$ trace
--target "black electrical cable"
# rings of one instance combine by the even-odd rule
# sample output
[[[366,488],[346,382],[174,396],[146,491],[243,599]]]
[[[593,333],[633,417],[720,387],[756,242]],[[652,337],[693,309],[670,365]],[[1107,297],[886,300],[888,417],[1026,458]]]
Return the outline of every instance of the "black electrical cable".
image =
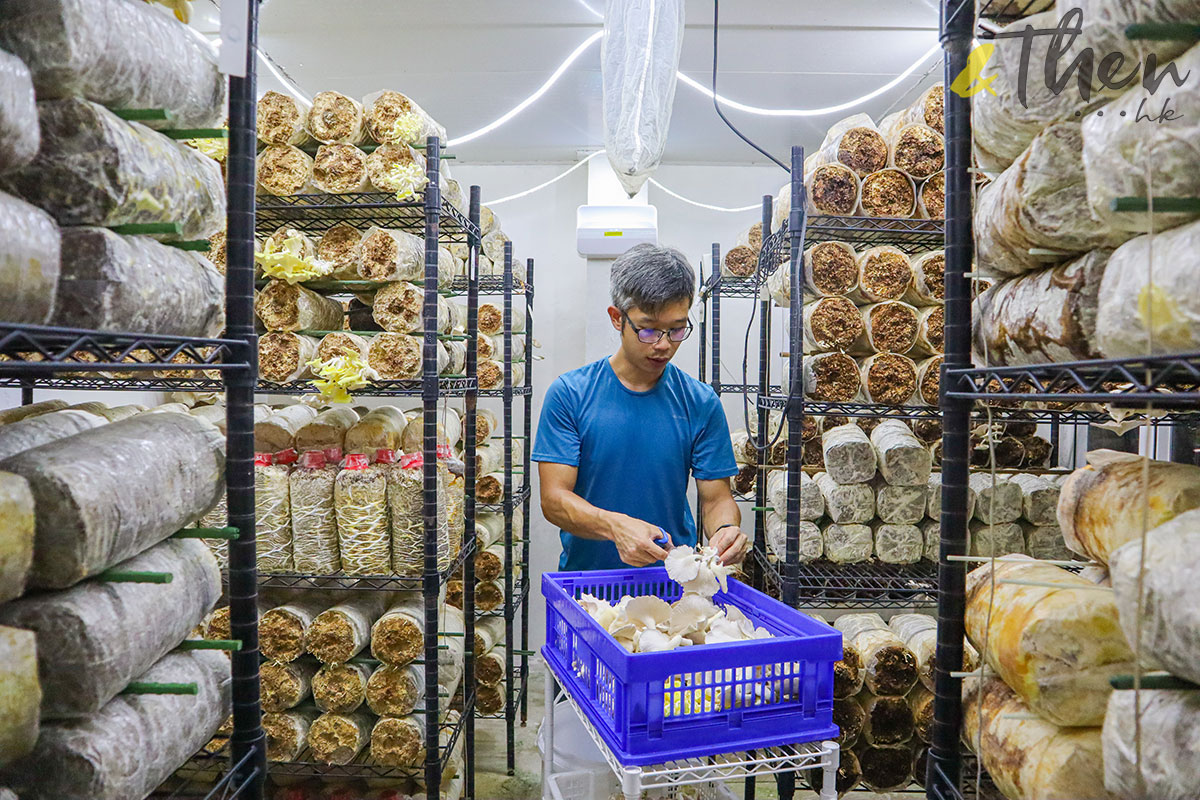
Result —
[[[790,173],[789,167],[752,141],[738,130],[723,113],[717,98],[718,41],[719,25],[719,0],[714,0],[713,50],[712,83],[713,104],[717,114],[727,127],[748,145],[786,171]]]

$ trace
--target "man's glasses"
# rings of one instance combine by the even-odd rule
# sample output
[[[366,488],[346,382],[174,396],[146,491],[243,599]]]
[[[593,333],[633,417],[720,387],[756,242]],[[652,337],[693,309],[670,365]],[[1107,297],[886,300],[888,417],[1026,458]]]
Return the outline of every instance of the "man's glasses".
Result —
[[[658,343],[665,335],[673,342],[681,342],[687,339],[693,331],[693,325],[689,322],[686,326],[662,330],[650,328],[640,328],[632,322],[627,313],[622,312],[623,316],[635,333],[639,341],[644,344],[653,345]]]

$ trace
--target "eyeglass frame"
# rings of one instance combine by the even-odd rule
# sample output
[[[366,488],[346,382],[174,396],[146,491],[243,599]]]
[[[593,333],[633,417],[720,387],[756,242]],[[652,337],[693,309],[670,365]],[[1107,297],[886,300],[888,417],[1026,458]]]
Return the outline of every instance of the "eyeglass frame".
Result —
[[[635,332],[635,336],[640,343],[647,345],[655,345],[662,341],[664,335],[673,343],[681,343],[691,336],[694,329],[694,325],[689,319],[685,327],[664,330],[652,328],[640,328],[634,323],[626,312],[622,311],[621,314]],[[641,331],[652,331],[659,334],[657,338],[653,341],[646,341],[641,336]],[[670,332],[676,330],[684,330],[685,332],[682,338],[676,339],[670,337]]]

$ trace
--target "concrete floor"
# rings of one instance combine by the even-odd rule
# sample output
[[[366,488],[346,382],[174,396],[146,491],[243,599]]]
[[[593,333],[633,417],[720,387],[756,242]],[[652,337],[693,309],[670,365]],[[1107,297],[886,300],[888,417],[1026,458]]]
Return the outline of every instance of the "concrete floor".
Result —
[[[544,677],[543,668],[538,659],[532,659],[528,711],[528,726],[516,728],[516,770],[513,776],[507,775],[505,729],[504,720],[477,720],[476,725],[476,800],[538,800],[541,796],[541,757],[536,744],[538,727],[544,715]],[[876,794],[868,792],[853,792],[844,796],[843,800],[914,800],[922,795],[914,793],[915,785],[910,791],[892,794]],[[759,780],[756,790],[756,800],[778,800],[774,778],[767,777]],[[796,800],[808,800],[817,796],[811,790],[798,788],[795,795]],[[734,795],[742,796],[740,783],[734,787]],[[563,800],[581,800],[578,798],[566,798]]]

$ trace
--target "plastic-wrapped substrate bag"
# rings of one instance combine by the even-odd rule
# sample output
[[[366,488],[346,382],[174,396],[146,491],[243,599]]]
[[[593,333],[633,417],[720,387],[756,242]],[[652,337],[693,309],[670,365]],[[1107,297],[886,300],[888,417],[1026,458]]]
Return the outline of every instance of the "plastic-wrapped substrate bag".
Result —
[[[6,233],[0,248],[0,321],[37,324],[45,323],[53,310],[60,265],[60,232],[52,217],[41,209],[10,195],[0,193],[0,225]]]
[[[216,51],[201,35],[141,2],[125,0],[5,0],[0,3],[0,16],[6,23],[0,30],[0,45],[16,54],[30,67],[39,99],[81,96],[112,108],[141,109],[162,108],[171,114],[173,127],[203,127],[217,125],[224,114],[226,79],[218,70]]]
[[[0,50],[0,172],[25,165],[35,157],[38,150],[40,138],[33,84],[29,70],[20,59]]]
[[[605,143],[608,159],[623,187],[631,196],[637,193],[661,160],[666,144],[684,30],[684,4],[682,0],[610,0],[605,17],[605,27],[601,57]]]

